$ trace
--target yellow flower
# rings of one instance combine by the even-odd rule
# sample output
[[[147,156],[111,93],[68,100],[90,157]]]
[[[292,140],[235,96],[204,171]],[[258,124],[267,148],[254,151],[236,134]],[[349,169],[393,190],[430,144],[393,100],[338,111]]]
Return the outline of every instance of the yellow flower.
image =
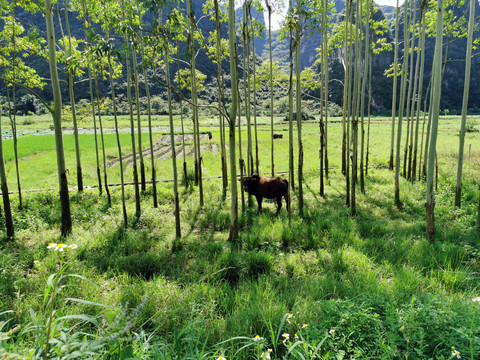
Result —
[[[255,336],[252,340],[255,342],[261,340],[265,339],[264,338],[259,336],[260,335],[255,335]]]
[[[303,324],[302,326],[302,330],[303,329],[308,327],[308,324]]]
[[[333,336],[335,332],[335,329],[331,329],[329,332],[329,334]]]
[[[59,244],[58,244],[56,249],[54,250],[57,250],[61,252],[65,251],[64,250],[64,248],[68,247],[64,244],[62,243]]]
[[[57,243],[55,243],[51,242],[47,247],[47,249],[55,249],[55,251],[57,247]]]
[[[288,313],[286,317],[286,320],[289,324],[290,322],[290,318],[294,317],[293,316],[293,314],[289,313]]]
[[[460,353],[459,351],[455,350],[455,349],[452,345],[452,352],[451,356],[453,357],[457,357],[455,358],[459,359],[461,358]]]

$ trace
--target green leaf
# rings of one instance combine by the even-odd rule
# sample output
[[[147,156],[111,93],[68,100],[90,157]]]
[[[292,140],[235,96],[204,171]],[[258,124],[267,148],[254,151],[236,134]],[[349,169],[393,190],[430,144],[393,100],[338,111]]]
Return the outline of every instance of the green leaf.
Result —
[[[65,298],[65,301],[70,301],[84,304],[88,305],[99,306],[109,308],[114,308],[116,307],[112,306],[95,302],[85,300],[76,298]]]
[[[93,318],[89,316],[84,314],[79,314],[81,315],[69,315],[58,318],[58,320],[80,320],[94,324],[96,326],[98,326],[98,322]]]

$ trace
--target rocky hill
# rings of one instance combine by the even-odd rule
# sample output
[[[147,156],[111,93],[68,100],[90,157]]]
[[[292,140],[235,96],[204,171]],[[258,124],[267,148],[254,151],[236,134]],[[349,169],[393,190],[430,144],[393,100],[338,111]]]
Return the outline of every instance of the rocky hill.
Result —
[[[457,112],[461,107],[463,90],[464,62],[466,43],[466,39],[445,39],[444,51],[448,47],[447,62],[445,68],[441,108]],[[393,52],[377,54],[373,59],[373,80],[372,85],[373,99],[372,106],[375,111],[388,111],[391,106],[391,97],[392,79],[384,77],[384,72],[393,61]],[[301,57],[301,68],[312,66],[317,58],[317,49],[320,45],[322,39],[317,31],[302,40]],[[469,108],[480,110],[480,57],[476,56],[472,62],[472,76]],[[341,104],[341,91],[335,79],[343,81],[343,70],[333,54],[331,58],[330,70],[331,88],[331,101]],[[205,51],[200,50],[196,61],[197,69],[207,75],[207,83],[215,85],[216,68],[207,57]],[[214,30],[214,23],[204,16],[202,10],[205,0],[194,1],[194,9],[199,28],[205,38]],[[288,64],[288,43],[280,41],[278,32],[273,33],[273,58],[281,64]],[[38,28],[41,35],[45,29],[45,21],[41,14],[33,15],[18,8],[17,17],[25,24],[30,24]],[[393,7],[380,7],[375,16],[376,20],[390,19],[390,32],[386,35],[387,41],[391,42],[394,36],[394,28],[393,17],[395,12]],[[423,80],[425,90],[428,85],[435,41],[435,38],[427,38],[427,49],[425,75]],[[268,58],[268,32],[264,36],[256,38],[255,42],[256,50],[259,62]],[[48,64],[45,59],[34,57],[28,60],[31,66],[35,68],[44,78],[49,78]],[[84,38],[82,22],[74,15],[70,15],[71,35],[77,38]],[[89,90],[87,81],[76,85],[76,100],[89,97]],[[151,90],[152,94],[162,95],[165,91],[161,85],[150,79]],[[126,92],[126,82],[123,78],[116,81],[116,90],[119,95]],[[345,0],[335,0],[335,6],[337,13],[341,13],[345,7]],[[468,11],[468,2],[455,10],[455,15],[460,16]],[[253,9],[252,14],[261,24],[265,26],[264,15]],[[51,101],[51,92],[48,85],[41,93],[47,101]],[[242,18],[242,9],[236,9],[237,29]],[[180,48],[180,56],[185,59],[186,43],[181,43]],[[108,83],[101,83],[101,93],[108,94]],[[400,40],[403,44],[403,15],[401,15],[401,28],[399,34]],[[57,17],[56,32],[57,39],[61,37],[59,22]],[[227,38],[227,26],[222,24],[222,36]],[[60,66],[60,76],[65,79],[65,69]],[[239,37],[239,54],[242,55],[242,43]],[[66,82],[62,83],[66,101]],[[224,64],[224,70],[228,73],[228,65]],[[476,14],[480,14],[480,8],[478,4]],[[172,66],[172,72],[176,71],[176,67]],[[61,24],[64,29],[66,24]],[[477,31],[476,37],[480,36]],[[60,0],[60,9],[62,4]]]

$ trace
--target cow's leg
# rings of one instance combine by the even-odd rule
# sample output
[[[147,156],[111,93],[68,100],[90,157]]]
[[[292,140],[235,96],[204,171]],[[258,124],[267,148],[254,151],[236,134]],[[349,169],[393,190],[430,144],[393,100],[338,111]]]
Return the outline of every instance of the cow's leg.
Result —
[[[260,214],[262,207],[262,197],[260,196],[256,196],[257,201],[258,205],[258,211]]]
[[[282,206],[282,196],[278,196],[276,197],[277,205],[277,210],[276,215],[278,215]]]

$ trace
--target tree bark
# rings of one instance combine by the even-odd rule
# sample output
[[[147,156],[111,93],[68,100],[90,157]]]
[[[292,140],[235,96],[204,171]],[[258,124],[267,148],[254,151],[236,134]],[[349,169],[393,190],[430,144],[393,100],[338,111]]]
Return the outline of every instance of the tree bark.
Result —
[[[114,113],[115,129],[118,151],[119,156],[120,172],[121,184],[122,202],[122,206],[124,221],[124,226],[127,227],[128,225],[128,219],[125,200],[124,172],[123,169],[123,161],[121,145],[119,133],[117,114],[116,98],[115,93],[113,79],[113,72],[111,59],[111,55],[108,54],[109,77],[110,81],[111,92],[113,108]]]
[[[170,133],[171,151],[173,171],[174,189],[174,206],[175,228],[176,239],[178,240],[181,239],[181,234],[180,211],[178,190],[177,167],[176,159],[175,140],[175,136],[173,120],[172,100],[171,87],[170,75],[169,66],[170,59],[169,50],[169,46],[167,37],[165,35],[164,42],[165,64],[165,68],[167,87],[168,104]]]
[[[57,70],[54,27],[53,23],[52,6],[51,0],[45,0],[45,15],[47,32],[48,52],[50,74],[52,82],[52,89],[54,101],[54,108],[52,114],[54,125],[55,142],[56,146],[57,169],[59,182],[59,190],[62,218],[61,235],[66,236],[72,232],[72,225],[68,188],[68,183],[66,173],[62,128],[62,103],[60,85]]]
[[[394,149],[395,145],[394,143],[395,129],[396,107],[397,85],[397,77],[398,55],[398,42],[399,20],[399,0],[397,2],[395,13],[395,36],[394,59],[394,73],[393,86],[392,109],[392,116],[391,139],[390,149],[389,168],[392,171],[394,167]]]
[[[235,22],[235,0],[229,0],[228,14],[229,18],[228,28],[229,38],[230,64],[232,100],[229,123],[229,144],[230,150],[231,202],[231,214],[229,240],[235,244],[238,239],[238,208],[237,185],[236,160],[235,127],[238,104],[238,91],[237,84],[238,80],[237,69],[236,43]]]
[[[95,73],[94,79],[95,83],[95,88],[97,101],[98,115],[100,130],[101,143],[102,147],[104,180],[106,195],[107,193],[107,200],[108,204],[111,204],[111,199],[110,192],[108,187],[107,172],[106,158],[105,147],[103,127],[100,104],[100,99],[98,87],[98,75]]]
[[[295,53],[296,75],[296,115],[297,127],[298,149],[298,190],[299,212],[300,216],[303,216],[303,208],[304,204],[303,193],[303,153],[302,130],[302,121],[301,98],[301,81],[300,58],[301,27],[301,1],[297,1],[297,12],[298,16],[295,40]]]
[[[419,129],[420,117],[421,104],[422,100],[423,82],[424,67],[425,59],[425,26],[422,26],[423,24],[425,14],[424,13],[425,9],[421,9],[420,20],[420,29],[421,29],[419,50],[421,58],[420,63],[420,75],[418,81],[419,82],[418,87],[416,120],[416,124],[414,146],[412,166],[412,182],[414,182],[416,178],[417,164],[418,142]],[[422,130],[422,147],[423,145],[423,128]],[[420,162],[421,160],[421,154],[420,156]]]
[[[470,8],[468,30],[467,45],[466,56],[465,73],[464,88],[462,108],[462,114],[461,127],[459,141],[459,149],[457,173],[455,201],[455,206],[460,208],[461,204],[462,180],[463,158],[465,137],[466,125],[466,120],[468,104],[470,81],[471,59],[473,32],[475,12],[475,1],[470,0]]]
[[[1,190],[3,199],[5,218],[5,223],[7,234],[7,239],[13,239],[14,233],[14,227],[10,201],[9,196],[7,180],[5,168],[4,156],[3,151],[3,143],[1,135],[0,138],[0,170]],[[1,110],[0,112],[0,135],[1,133]]]
[[[426,205],[426,218],[427,238],[430,242],[434,242],[436,229],[435,228],[435,223],[434,210],[435,206],[433,186],[436,148],[440,105],[442,79],[441,75],[442,55],[443,25],[443,0],[438,0],[435,53],[432,71],[434,75],[432,90],[433,95],[432,112],[432,124],[430,145],[429,154],[429,158],[427,170],[427,182]]]
[[[81,161],[81,155],[79,142],[78,127],[77,121],[75,104],[74,85],[74,76],[73,71],[69,69],[68,59],[67,61],[68,81],[69,95],[71,104],[72,114],[72,118],[74,129],[75,151],[76,156],[77,178],[77,184],[78,192],[83,192],[83,181]],[[68,1],[65,1],[64,7],[65,9],[65,21],[67,32],[69,44],[68,51],[68,57],[72,57],[72,50],[71,35],[68,17]]]
[[[404,108],[405,100],[405,93],[406,81],[408,74],[408,58],[409,46],[408,41],[404,41],[404,55],[402,67],[401,88],[400,98],[399,113],[397,136],[396,152],[395,169],[395,189],[394,202],[399,208],[402,204],[400,200],[400,187],[399,183],[400,173],[400,159],[401,147],[402,125]],[[408,0],[406,0],[404,4],[404,38],[408,39],[408,20],[407,10],[408,6]]]

